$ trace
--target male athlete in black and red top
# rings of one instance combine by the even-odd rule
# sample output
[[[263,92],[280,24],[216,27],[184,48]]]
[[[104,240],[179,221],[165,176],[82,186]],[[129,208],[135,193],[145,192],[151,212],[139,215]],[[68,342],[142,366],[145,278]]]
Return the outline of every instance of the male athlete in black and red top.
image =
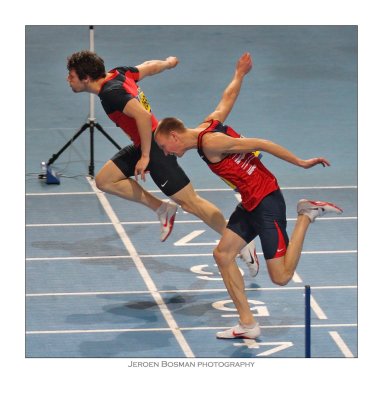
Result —
[[[212,171],[238,190],[243,200],[230,217],[227,227],[218,245],[213,253],[227,289],[238,311],[240,319],[239,324],[232,328],[217,333],[217,338],[257,338],[260,334],[260,329],[249,307],[244,288],[244,281],[235,262],[235,256],[240,248],[259,235],[270,278],[275,284],[284,285],[290,281],[297,266],[308,227],[319,216],[327,212],[342,213],[341,209],[331,203],[307,200],[299,200],[297,207],[298,215],[290,243],[286,230],[286,206],[276,178],[252,152],[258,151],[266,152],[300,167],[309,168],[319,164],[329,167],[329,162],[322,157],[302,160],[285,148],[277,144],[263,139],[242,137],[230,127],[223,125],[237,98],[245,75],[249,72],[252,66],[250,53],[245,53],[239,60],[232,80],[225,90],[217,108],[196,128],[186,128],[181,120],[174,118],[166,118],[159,123],[155,133],[155,139],[160,148],[167,154],[173,154],[181,157],[188,149],[196,149]]]
[[[87,92],[98,95],[105,111],[111,120],[129,136],[133,144],[122,149],[105,164],[97,174],[95,179],[97,187],[101,190],[144,205],[156,212],[161,222],[161,241],[165,240],[171,232],[178,205],[171,202],[165,202],[145,190],[138,182],[138,176],[145,182],[145,173],[149,172],[153,180],[163,193],[169,197],[186,211],[195,215],[221,235],[226,227],[226,220],[218,208],[212,203],[197,195],[189,179],[179,165],[175,157],[166,157],[153,140],[153,133],[158,123],[144,94],[138,85],[138,81],[177,66],[179,60],[175,57],[169,57],[164,60],[157,60],[147,61],[134,67],[118,67],[106,72],[104,62],[96,53],[89,51],[81,51],[73,54],[68,58],[67,67],[69,73],[67,79],[74,93]],[[258,269],[254,243],[250,244],[241,250],[240,254],[248,266],[251,274],[255,275]]]
[[[137,99],[147,111],[151,112],[151,107],[144,93],[137,84],[139,80],[140,74],[137,67],[118,67],[109,71],[109,75],[102,84],[98,95],[101,101],[102,106],[110,119],[128,135],[136,147],[140,147],[141,140],[137,125],[134,118],[125,114],[123,110],[128,102],[133,99]],[[151,113],[151,129],[153,132],[158,124],[158,119]]]

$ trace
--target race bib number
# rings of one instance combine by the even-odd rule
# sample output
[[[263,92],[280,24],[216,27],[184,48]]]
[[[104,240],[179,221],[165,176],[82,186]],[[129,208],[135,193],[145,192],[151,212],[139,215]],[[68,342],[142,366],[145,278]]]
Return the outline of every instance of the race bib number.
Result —
[[[139,101],[143,106],[146,110],[150,112],[151,110],[151,108],[149,102],[144,93],[139,87],[138,90],[138,99]]]

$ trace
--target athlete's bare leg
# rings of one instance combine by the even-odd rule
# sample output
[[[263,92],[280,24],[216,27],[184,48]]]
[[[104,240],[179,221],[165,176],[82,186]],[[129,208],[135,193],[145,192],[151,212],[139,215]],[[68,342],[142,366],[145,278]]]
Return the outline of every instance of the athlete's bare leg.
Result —
[[[250,308],[245,291],[244,281],[239,269],[235,261],[236,256],[246,243],[241,237],[229,229],[225,229],[222,237],[218,245],[214,250],[213,254],[228,292],[235,305],[240,317],[240,322],[245,325],[253,325],[255,320]]]
[[[174,201],[181,206],[184,211],[191,213],[198,217],[203,221],[210,227],[221,235],[222,235],[226,227],[227,223],[224,217],[219,209],[213,204],[207,200],[197,195],[191,183],[190,183],[179,191],[170,197]]]
[[[147,191],[132,178],[127,178],[115,164],[110,159],[101,169],[96,176],[95,180],[97,188],[104,192],[109,193],[134,202],[140,203],[155,211],[164,203],[158,198],[154,196]]]
[[[297,221],[295,226],[285,255],[282,257],[266,260],[267,265],[270,278],[276,285],[286,285],[292,278],[300,258],[306,233],[311,221],[306,215],[298,215]]]

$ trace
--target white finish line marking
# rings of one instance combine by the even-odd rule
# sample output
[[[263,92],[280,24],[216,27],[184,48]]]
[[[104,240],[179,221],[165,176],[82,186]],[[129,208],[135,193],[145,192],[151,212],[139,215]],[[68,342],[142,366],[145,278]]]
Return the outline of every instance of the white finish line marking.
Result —
[[[137,269],[154,299],[158,306],[162,314],[183,351],[186,357],[195,357],[192,351],[180,330],[170,311],[163,300],[141,259],[131,241],[122,226],[117,216],[103,192],[98,191],[93,181],[88,176],[87,179],[90,185],[95,192],[101,204],[112,223],[119,236],[137,268]]]

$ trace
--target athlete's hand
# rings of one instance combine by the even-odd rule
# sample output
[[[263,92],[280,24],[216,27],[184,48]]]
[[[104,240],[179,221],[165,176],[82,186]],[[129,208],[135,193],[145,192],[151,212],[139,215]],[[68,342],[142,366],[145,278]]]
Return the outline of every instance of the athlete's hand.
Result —
[[[252,66],[252,60],[251,56],[249,52],[246,52],[240,57],[237,63],[236,68],[237,73],[239,73],[244,76],[245,75],[251,70]]]
[[[166,62],[167,60],[169,67],[168,65],[168,69],[169,69],[173,68],[177,66],[179,62],[178,58],[173,56],[170,56],[166,58]]]
[[[300,165],[303,168],[307,169],[319,164],[322,164],[323,167],[330,166],[330,165],[329,161],[324,158],[320,157],[316,157],[318,158],[314,158],[306,160],[301,160]]]
[[[136,163],[135,170],[134,172],[136,181],[138,181],[138,178],[140,174],[140,176],[143,181],[145,181],[145,172],[150,160],[149,157],[142,156],[138,162]]]

